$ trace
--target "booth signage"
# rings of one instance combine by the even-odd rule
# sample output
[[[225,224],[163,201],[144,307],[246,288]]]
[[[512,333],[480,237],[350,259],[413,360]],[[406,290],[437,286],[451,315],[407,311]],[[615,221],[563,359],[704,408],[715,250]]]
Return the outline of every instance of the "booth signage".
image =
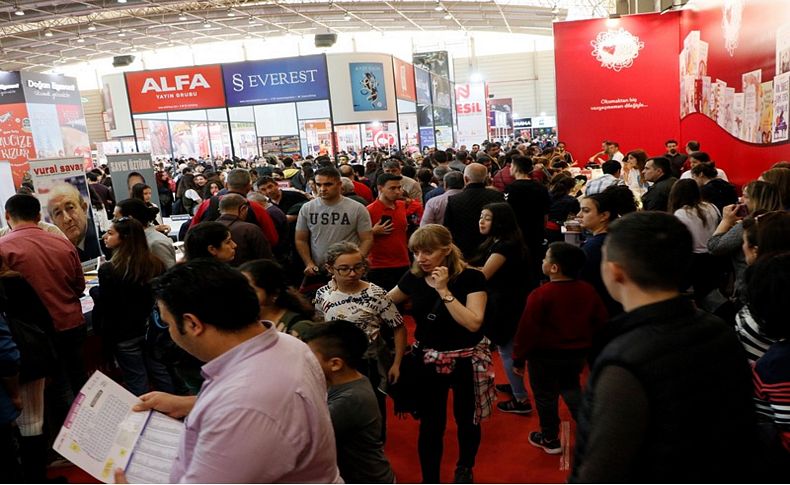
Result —
[[[227,106],[240,106],[328,99],[329,93],[325,55],[321,54],[309,56],[229,64],[222,65]]]
[[[131,72],[125,74],[131,103],[132,114],[156,112],[164,112],[225,107],[225,102],[222,84],[222,72],[218,65],[189,67],[151,71]]]
[[[20,75],[26,103],[52,104],[61,105],[65,104],[76,105],[81,105],[81,97],[77,86],[77,82],[75,78],[24,71]]]
[[[397,98],[411,101],[416,101],[416,90],[414,72],[414,66],[395,57],[393,57],[395,76],[396,96]]]
[[[12,72],[0,71],[0,104],[5,104],[24,103],[24,93],[22,87],[22,80],[19,72]]]
[[[518,130],[519,129],[527,129],[532,127],[532,118],[517,118],[513,120],[514,129]]]

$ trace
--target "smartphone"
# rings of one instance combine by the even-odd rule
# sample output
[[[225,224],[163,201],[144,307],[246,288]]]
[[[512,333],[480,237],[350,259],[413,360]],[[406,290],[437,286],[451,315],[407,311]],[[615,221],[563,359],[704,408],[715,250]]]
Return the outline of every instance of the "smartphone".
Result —
[[[385,225],[392,222],[392,216],[386,215],[382,215],[381,219],[380,220],[380,224]]]
[[[738,217],[744,217],[748,216],[749,212],[748,208],[746,204],[739,204],[736,210],[735,215]]]

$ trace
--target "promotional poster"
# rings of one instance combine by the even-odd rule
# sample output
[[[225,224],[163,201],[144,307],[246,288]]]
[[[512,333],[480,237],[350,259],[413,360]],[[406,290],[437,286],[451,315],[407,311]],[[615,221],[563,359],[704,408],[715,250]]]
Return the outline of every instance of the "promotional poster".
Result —
[[[486,111],[487,91],[487,86],[483,83],[468,83],[455,85],[455,95],[458,131],[457,136],[459,145],[466,145],[471,147],[472,144],[480,143],[487,138],[487,123],[488,119]]]
[[[41,204],[43,218],[59,228],[76,248],[82,262],[98,258],[101,254],[99,240],[99,235],[90,201],[89,191],[82,158],[53,158],[53,159],[30,160],[30,173],[36,194]]]
[[[409,63],[393,57],[393,65],[395,73],[396,98],[411,101],[416,101],[416,92],[414,66]]]
[[[239,106],[329,99],[329,93],[325,54],[229,64],[222,64],[226,100],[228,106]]]
[[[137,184],[141,183],[151,187],[151,197],[149,202],[158,207],[160,206],[159,197],[156,183],[154,166],[149,153],[127,153],[123,154],[109,154],[106,156],[107,162],[113,181],[113,189],[117,202],[131,197],[133,187]]]
[[[198,109],[221,108],[225,106],[225,99],[223,89],[222,72],[219,65],[204,65],[206,66],[186,67],[146,71],[129,72],[125,73],[126,81],[129,94],[131,110],[133,114],[190,110]]]
[[[386,87],[384,81],[384,65],[380,63],[367,62],[363,63],[353,62],[349,65],[353,104],[354,111],[387,111],[387,98]]]

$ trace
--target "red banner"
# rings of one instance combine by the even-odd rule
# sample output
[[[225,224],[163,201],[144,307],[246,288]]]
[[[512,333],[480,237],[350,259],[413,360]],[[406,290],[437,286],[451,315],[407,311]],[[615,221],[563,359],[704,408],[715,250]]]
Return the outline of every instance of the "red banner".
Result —
[[[14,183],[16,187],[20,185],[25,174],[29,168],[28,160],[36,158],[34,143],[26,106],[24,103],[2,105],[0,116],[0,159],[10,161]]]
[[[600,150],[602,140],[618,141],[622,151],[640,148],[651,154],[663,153],[665,140],[680,136],[677,94],[678,67],[677,54],[679,24],[677,12],[664,15],[653,14],[629,16],[610,21],[602,19],[554,23],[558,124],[559,136],[578,159],[584,161]]]
[[[396,91],[396,97],[402,99],[413,101],[416,101],[416,92],[414,66],[393,56]]]
[[[622,152],[642,147],[652,156],[663,154],[666,139],[676,138],[682,146],[689,140],[696,140],[733,182],[740,185],[755,179],[775,162],[790,159],[790,11],[782,0],[698,0],[693,8],[670,13],[627,16],[614,21],[596,20],[556,23],[555,29],[558,123],[560,137],[582,161],[599,150],[602,139],[618,141]]]
[[[134,114],[154,112],[164,112],[225,107],[225,102],[221,69],[219,65],[211,65],[151,71],[131,72],[125,73],[130,98],[131,110]]]

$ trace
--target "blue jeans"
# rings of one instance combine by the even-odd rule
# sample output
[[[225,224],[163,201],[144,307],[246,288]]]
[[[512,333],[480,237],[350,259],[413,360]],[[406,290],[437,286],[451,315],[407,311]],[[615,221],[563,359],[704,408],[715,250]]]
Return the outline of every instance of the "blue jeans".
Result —
[[[149,378],[155,389],[170,393],[174,392],[172,381],[166,367],[162,363],[152,359],[144,349],[144,335],[132,339],[115,343],[115,358],[122,371],[125,384],[128,390],[137,396],[150,392]]]
[[[513,349],[513,338],[505,344],[497,346],[499,351],[508,381],[512,389],[514,398],[519,401],[523,401],[527,400],[529,396],[522,377],[515,374],[512,369],[513,365],[512,355]]]

